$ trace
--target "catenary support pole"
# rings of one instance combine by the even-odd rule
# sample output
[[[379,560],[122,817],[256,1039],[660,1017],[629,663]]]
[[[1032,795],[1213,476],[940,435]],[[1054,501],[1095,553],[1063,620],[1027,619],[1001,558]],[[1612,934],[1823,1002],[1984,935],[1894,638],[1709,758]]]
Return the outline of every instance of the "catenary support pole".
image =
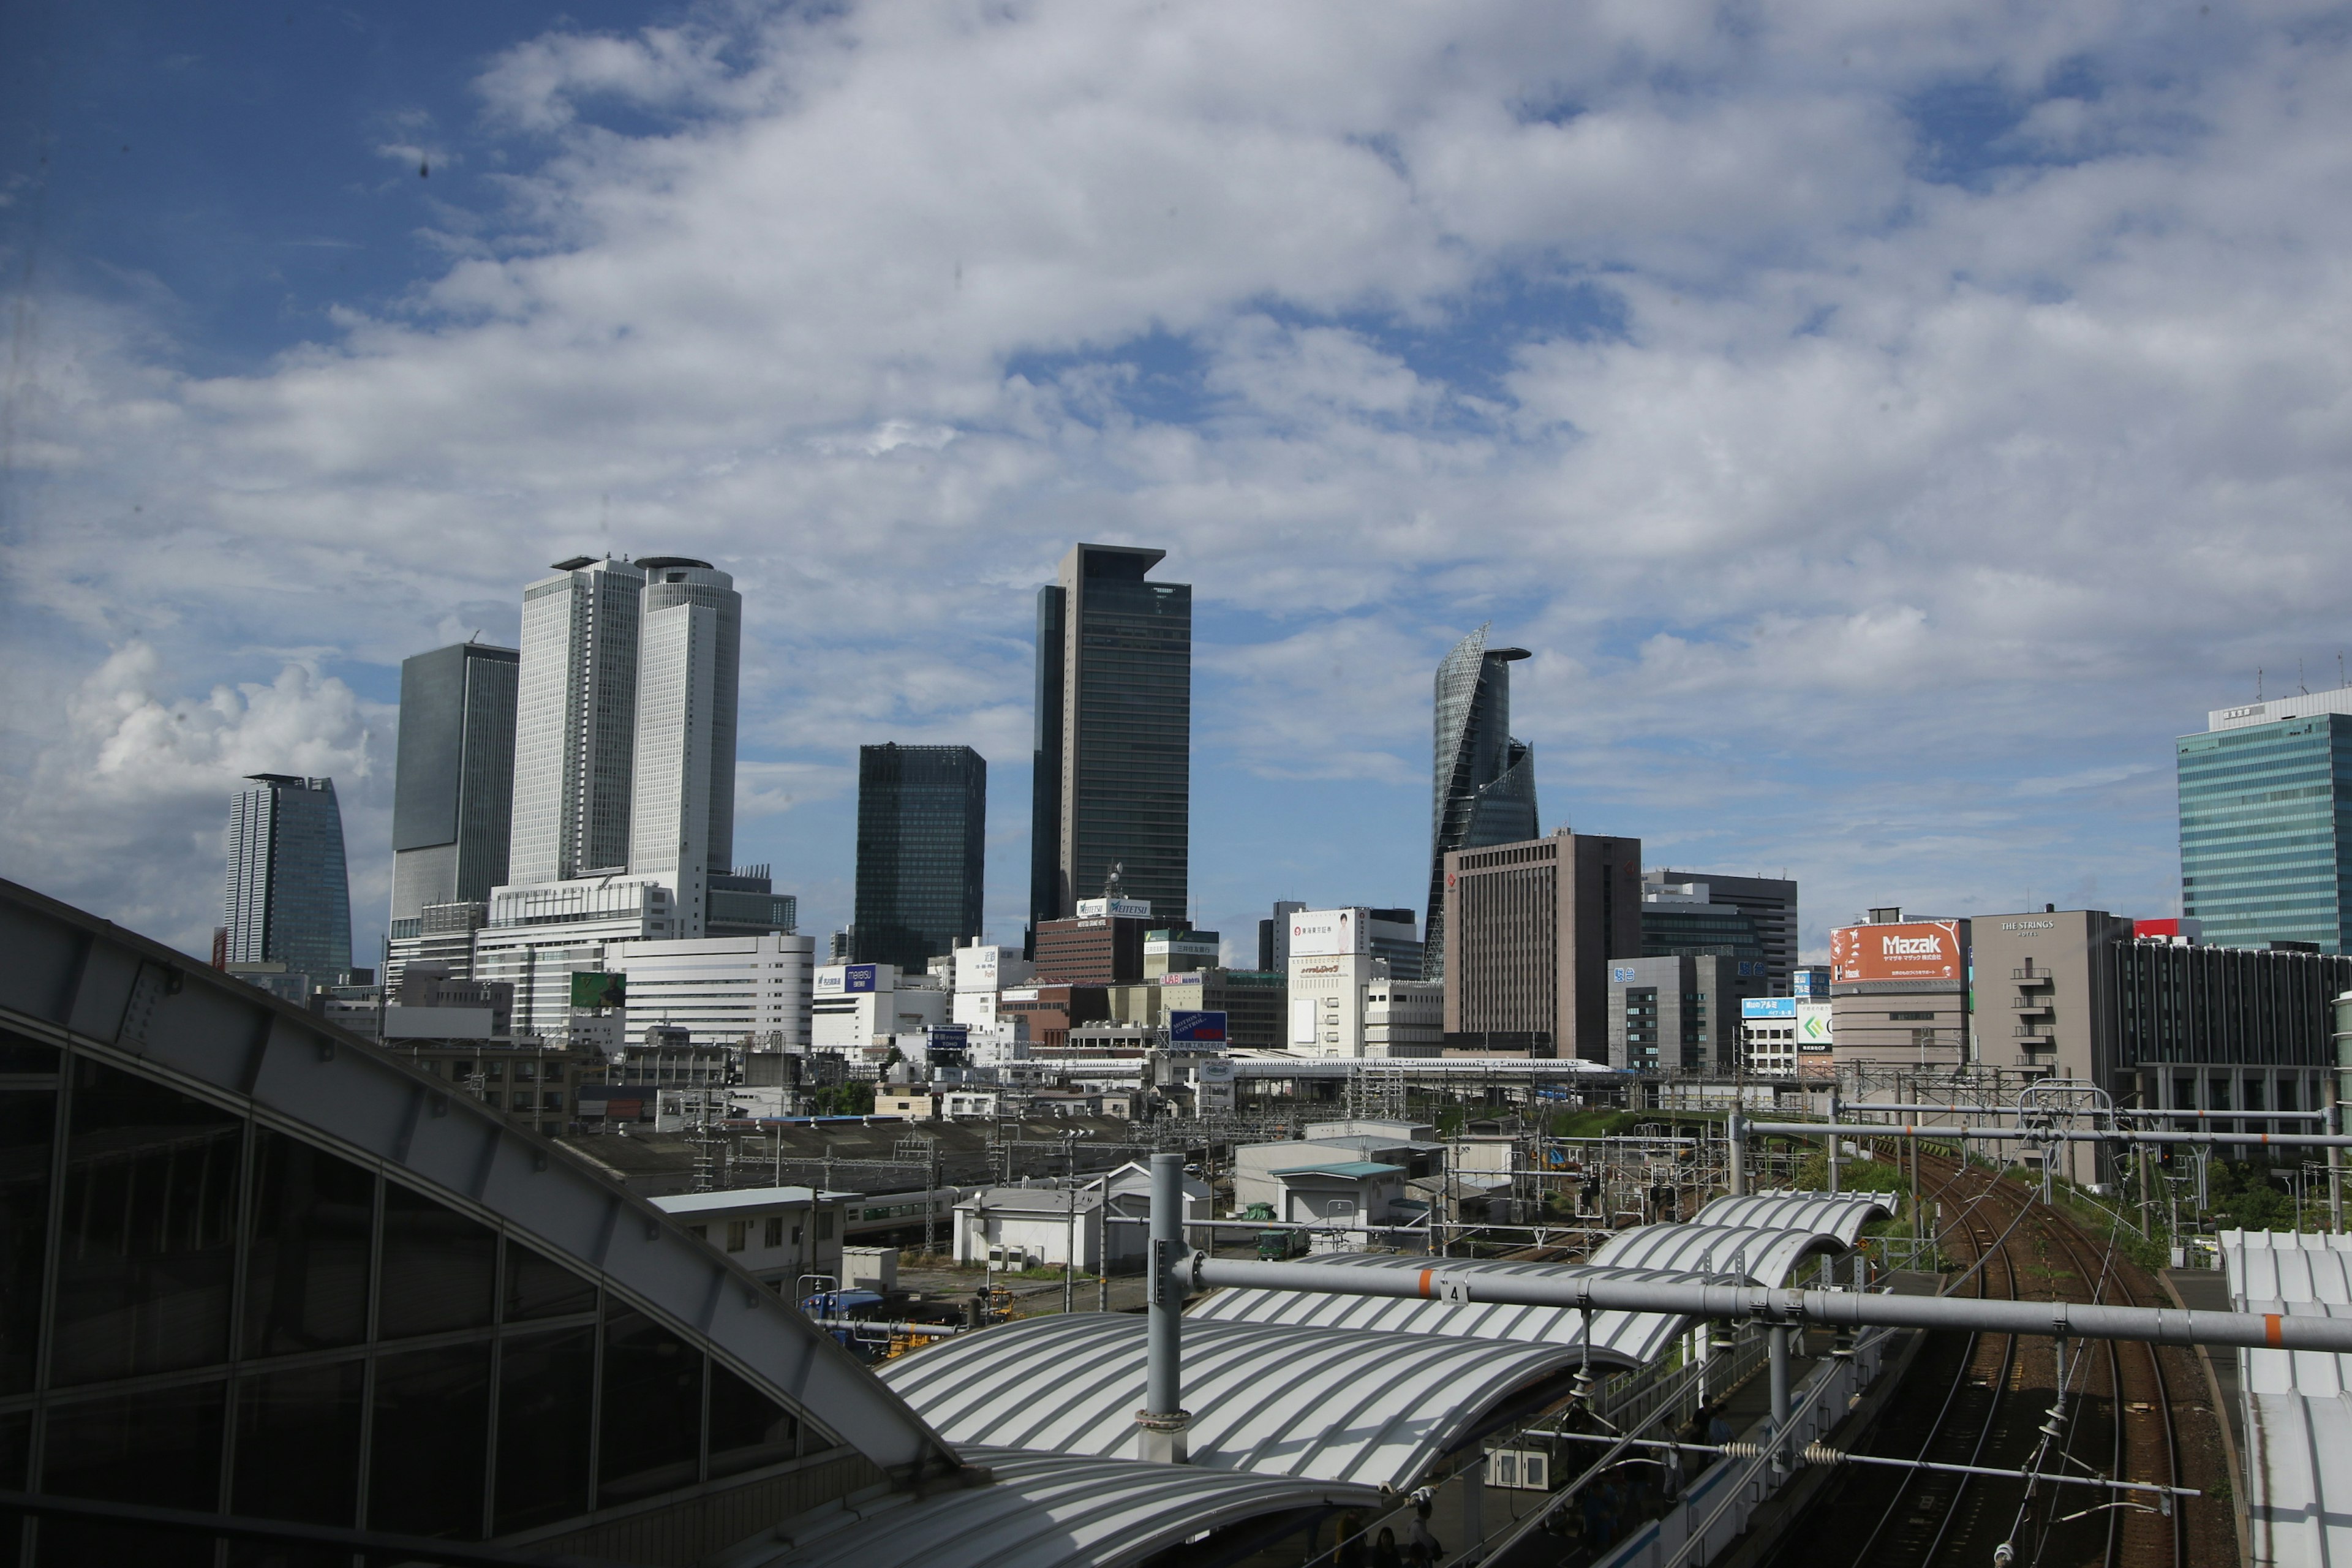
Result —
[[[1150,1293],[1146,1408],[1138,1413],[1140,1458],[1181,1465],[1188,1460],[1186,1432],[1191,1417],[1181,1407],[1181,1310],[1186,1283],[1177,1266],[1187,1257],[1183,1231],[1183,1154],[1180,1152],[1154,1152],[1150,1163],[1150,1246],[1147,1265]]]
[[[1830,1098],[1830,1124],[1832,1129],[1829,1136],[1826,1146],[1827,1191],[1833,1195],[1840,1192],[1839,1143],[1843,1134],[1835,1130],[1838,1126],[1842,1102],[1839,1089],[1832,1087]]]
[[[1731,1196],[1746,1196],[1748,1191],[1746,1153],[1746,1122],[1739,1107],[1735,1105],[1727,1118],[1728,1156],[1728,1190]]]
[[[1770,1327],[1769,1342],[1769,1400],[1773,1463],[1776,1474],[1786,1474],[1789,1468],[1789,1447],[1788,1432],[1790,1405],[1790,1337],[1793,1331],[1787,1324],[1775,1324]]]

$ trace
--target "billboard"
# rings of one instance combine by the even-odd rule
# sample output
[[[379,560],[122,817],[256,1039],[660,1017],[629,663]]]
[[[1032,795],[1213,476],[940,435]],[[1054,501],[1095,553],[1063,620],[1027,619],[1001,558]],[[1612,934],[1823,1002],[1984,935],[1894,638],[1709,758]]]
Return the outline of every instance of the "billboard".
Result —
[[[872,963],[821,966],[814,974],[814,990],[816,994],[873,994],[878,990],[878,972],[881,966]]]
[[[1232,1110],[1234,1107],[1235,1083],[1235,1068],[1232,1059],[1224,1058],[1209,1058],[1200,1063],[1197,1072],[1198,1108],[1202,1110]]]
[[[1228,1013],[1221,1010],[1200,1010],[1171,1009],[1168,1015],[1171,1044],[1224,1044],[1228,1038]]]
[[[1741,1015],[1744,1021],[1785,1021],[1793,1023],[1797,1016],[1798,999],[1794,997],[1753,997],[1741,999]]]
[[[1958,983],[1966,977],[1958,921],[1937,921],[1869,924],[1839,928],[1832,932],[1832,979],[1837,984],[1937,981]]]
[[[571,976],[571,1006],[576,1009],[618,1008],[625,1006],[625,975],[622,973],[575,970]]]
[[[1296,911],[1289,916],[1290,931],[1289,952],[1294,959],[1302,955],[1327,957],[1361,954],[1370,952],[1365,910],[1350,908],[1327,910]]]
[[[1609,978],[1612,984],[1631,984],[1636,979],[1636,970],[1633,965],[1611,966]]]
[[[1797,1042],[1800,1052],[1824,1053],[1831,1051],[1832,1043],[1832,1007],[1829,1003],[1801,1003],[1794,1009],[1797,1021]]]
[[[1829,994],[1829,977],[1826,966],[1799,966],[1791,973],[1792,989],[1798,997],[1826,997]]]
[[[1150,919],[1152,906],[1149,901],[1127,899],[1101,898],[1076,901],[1076,917],[1082,919]]]

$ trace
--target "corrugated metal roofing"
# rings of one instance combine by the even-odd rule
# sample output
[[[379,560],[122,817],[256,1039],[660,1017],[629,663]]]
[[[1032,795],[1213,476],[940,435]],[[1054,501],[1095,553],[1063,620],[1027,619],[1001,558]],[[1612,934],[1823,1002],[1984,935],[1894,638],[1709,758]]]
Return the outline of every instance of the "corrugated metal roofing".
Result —
[[[1335,1332],[1327,1327],[1187,1320],[1183,1329],[1182,1398],[1195,1418],[1188,1435],[1192,1464],[1207,1468],[1406,1489],[1508,1394],[1574,1369],[1582,1352],[1550,1344],[1506,1345],[1436,1333]],[[1144,1403],[1148,1322],[1137,1314],[1087,1313],[1034,1318],[966,1336],[884,1365],[883,1380],[951,1442],[1113,1458],[1134,1455],[1139,1436],[1134,1414]]]
[[[2245,1430],[2246,1503],[2255,1561],[2284,1568],[2352,1563],[2352,1465],[2344,1461],[2352,1443],[2352,1356],[2251,1348],[2239,1351]],[[2234,1306],[2243,1311],[2352,1316],[2352,1237],[2317,1234],[2226,1231],[2217,1237]]]
[[[1846,1247],[1855,1244],[1864,1226],[1874,1219],[1893,1217],[1894,1211],[1883,1194],[1865,1193],[1838,1194],[1781,1191],[1735,1197],[1719,1197],[1704,1205],[1695,1217],[1695,1223],[1712,1226],[1734,1226],[1756,1230],[1809,1230],[1833,1236]]]
[[[1308,1164],[1269,1171],[1267,1174],[1275,1176],[1305,1175],[1325,1175],[1346,1179],[1360,1179],[1384,1174],[1402,1173],[1404,1167],[1378,1162],[1360,1161]]]
[[[1780,1287],[1809,1255],[1845,1251],[1845,1246],[1836,1236],[1809,1229],[1766,1230],[1737,1226],[1692,1223],[1649,1225],[1616,1234],[1592,1255],[1596,1265],[1696,1270],[1710,1274],[1735,1274],[1769,1287]]]
[[[1580,1345],[1584,1315],[1576,1309],[1439,1301],[1419,1299],[1343,1296],[1285,1290],[1224,1289],[1192,1308],[1187,1321],[1239,1321],[1369,1330],[1561,1346]],[[1652,1313],[1595,1312],[1592,1358],[1597,1364],[1637,1368],[1658,1357],[1690,1320]],[[1683,1282],[1717,1279],[1680,1269],[1620,1268],[1453,1258],[1441,1264],[1449,1272],[1488,1272],[1565,1279],[1585,1276]],[[1300,1261],[1329,1267],[1427,1268],[1439,1259],[1398,1255],[1335,1253],[1314,1256]]]
[[[751,1542],[710,1559],[716,1568],[880,1568],[892,1564],[922,1564],[926,1568],[1127,1568],[1204,1531],[1300,1509],[1376,1506],[1380,1496],[1372,1488],[1117,1459],[969,1447],[966,1458],[994,1471],[993,1484],[971,1489],[892,1493],[863,1506],[831,1510],[799,1521],[796,1537]]]

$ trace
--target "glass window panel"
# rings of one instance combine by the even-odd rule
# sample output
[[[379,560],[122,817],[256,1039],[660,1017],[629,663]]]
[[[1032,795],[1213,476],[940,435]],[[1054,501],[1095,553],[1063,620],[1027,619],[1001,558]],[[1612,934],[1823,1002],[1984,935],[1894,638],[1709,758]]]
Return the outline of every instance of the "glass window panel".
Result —
[[[585,1327],[505,1340],[500,1353],[494,1533],[504,1534],[571,1517],[587,1510],[595,1329]]]
[[[390,1339],[488,1326],[492,1321],[496,1292],[497,1233],[426,1195],[395,1183],[387,1183],[384,1194],[378,1330],[379,1338]]]
[[[60,1070],[61,1054],[57,1047],[0,1028],[0,1076],[53,1075]]]
[[[484,1342],[381,1356],[377,1363],[367,1527],[375,1531],[471,1541],[481,1539],[488,1443],[491,1345]]]
[[[34,1381],[46,1239],[56,1105],[55,1090],[0,1091],[0,1394],[27,1393]],[[0,1037],[0,1059],[10,1047]],[[0,1521],[0,1535],[11,1527]]]
[[[68,1495],[201,1510],[218,1509],[226,1384],[214,1383],[52,1406],[47,1415],[42,1483],[45,1489]],[[42,1561],[70,1563],[137,1563],[142,1568],[210,1568],[213,1542],[183,1535],[50,1520],[41,1523]]]
[[[526,1247],[509,1242],[507,1249],[505,1320],[509,1322],[567,1315],[593,1310],[597,1301],[594,1283]]]
[[[354,1362],[240,1377],[237,1386],[238,1409],[231,1510],[241,1514],[347,1527],[356,1522],[364,1363]]]
[[[799,1425],[791,1412],[726,1367],[713,1362],[710,1375],[709,1475],[713,1479],[737,1474],[793,1458]]]
[[[703,1356],[640,1312],[608,1307],[604,1351],[598,1507],[607,1507],[697,1481],[702,1408]]]
[[[51,1382],[59,1386],[226,1361],[241,1122],[236,1116],[147,1080],[85,1058],[74,1063]]]
[[[365,1335],[374,1179],[371,1173],[296,1139],[263,1128],[256,1132],[252,1242],[248,1253],[245,1343],[251,1355],[285,1353],[358,1343]]]

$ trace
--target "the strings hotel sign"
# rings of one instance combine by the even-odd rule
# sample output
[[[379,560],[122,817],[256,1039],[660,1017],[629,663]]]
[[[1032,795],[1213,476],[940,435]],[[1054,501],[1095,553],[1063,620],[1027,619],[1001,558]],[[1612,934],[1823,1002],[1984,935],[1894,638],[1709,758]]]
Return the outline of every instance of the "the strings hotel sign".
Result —
[[[1832,932],[1832,980],[1837,984],[1936,981],[1958,982],[1964,978],[1966,965],[1958,921],[1939,921],[1860,925],[1839,928]]]

